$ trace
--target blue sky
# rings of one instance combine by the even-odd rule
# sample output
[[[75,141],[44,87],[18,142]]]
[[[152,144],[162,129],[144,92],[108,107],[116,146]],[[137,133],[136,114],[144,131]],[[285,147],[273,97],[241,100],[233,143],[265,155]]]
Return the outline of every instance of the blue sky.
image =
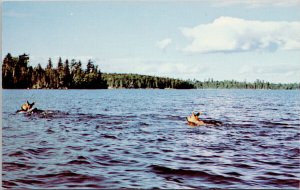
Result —
[[[96,1],[86,2],[82,1],[50,2],[28,1],[4,1],[2,8],[2,55],[5,56],[9,52],[15,56],[24,53],[30,54],[30,64],[34,66],[40,63],[45,66],[50,57],[55,63],[59,56],[70,59],[74,58],[84,63],[91,58],[99,67],[102,72],[133,73],[171,77],[183,79],[194,79],[202,80],[210,78],[221,80],[253,81],[259,79],[274,82],[300,82],[300,0],[254,0],[250,1],[224,0],[208,0],[187,2],[173,1],[145,1],[141,2],[135,1]]]

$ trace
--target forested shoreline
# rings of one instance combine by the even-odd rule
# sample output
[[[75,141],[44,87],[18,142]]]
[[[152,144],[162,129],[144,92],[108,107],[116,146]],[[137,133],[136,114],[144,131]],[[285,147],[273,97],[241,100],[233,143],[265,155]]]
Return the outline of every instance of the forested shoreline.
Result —
[[[255,82],[240,82],[233,80],[228,80],[220,81],[209,79],[205,81],[191,80],[183,80],[171,78],[134,74],[102,73],[100,69],[90,59],[86,64],[86,68],[82,69],[82,61],[73,59],[70,62],[67,58],[66,60],[59,59],[55,67],[50,57],[45,69],[44,67],[43,69],[40,63],[33,67],[29,65],[29,55],[24,54],[14,58],[10,53],[5,56],[2,65],[2,88],[5,89],[96,89],[119,88],[143,88],[166,89],[205,89],[209,88],[218,89],[284,89],[288,90],[295,89],[300,89],[300,83],[280,84],[271,83],[260,80],[256,80]]]
[[[272,83],[265,81],[257,79],[255,82],[240,82],[233,80],[227,80],[221,81],[210,79],[209,79],[205,81],[200,81],[196,80],[190,81],[194,86],[195,88],[200,89],[212,88],[213,89],[261,89],[280,90],[278,89],[287,90],[300,89],[300,83],[290,83],[286,84],[278,83]]]
[[[195,88],[193,84],[187,81],[176,79],[169,78],[165,77],[159,77],[146,75],[132,74],[127,74],[107,73],[103,73],[103,77],[107,82],[108,87],[111,88],[144,88],[165,89],[190,89]]]
[[[21,55],[18,57],[12,57],[10,53],[3,59],[2,72],[2,87],[5,89],[24,89],[28,88],[37,89],[84,89],[82,88],[91,89],[103,89],[107,88],[106,80],[105,82],[101,75],[101,71],[96,67],[90,59],[88,62],[85,70],[82,69],[82,65],[81,61],[77,61],[73,58],[70,63],[68,59],[63,62],[61,58],[59,58],[56,69],[53,65],[51,58],[49,58],[47,65],[45,69],[39,64],[34,68],[28,64],[29,60],[29,56],[25,54]]]

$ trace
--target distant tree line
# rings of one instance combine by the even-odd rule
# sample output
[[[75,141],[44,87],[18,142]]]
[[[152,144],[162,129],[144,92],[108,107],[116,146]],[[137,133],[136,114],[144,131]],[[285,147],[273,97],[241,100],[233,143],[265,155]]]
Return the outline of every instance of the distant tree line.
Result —
[[[253,82],[249,82],[243,81],[245,82],[240,82],[233,80],[227,80],[221,81],[210,79],[203,81],[194,80],[192,81],[188,81],[193,84],[194,84],[195,88],[200,89],[212,88],[213,89],[282,89],[289,90],[296,89],[300,89],[300,83],[295,83],[283,84],[279,83],[279,84],[272,83],[257,79],[257,80]]]
[[[14,89],[35,88],[39,89],[43,88],[52,89],[64,89],[68,88],[79,89],[96,89],[107,88],[107,83],[102,77],[102,73],[98,70],[98,66],[95,66],[91,60],[88,61],[87,65],[85,70],[82,69],[82,65],[81,61],[77,61],[73,58],[69,64],[68,58],[63,62],[61,58],[59,58],[56,69],[54,66],[51,59],[49,59],[47,65],[44,70],[39,63],[34,69],[33,67],[28,65],[29,60],[29,56],[25,54],[21,55],[18,57],[12,57],[9,52],[5,58],[4,57],[2,68],[2,88]]]
[[[107,82],[109,88],[152,88],[163,89],[167,88],[182,89],[189,89],[194,88],[194,85],[190,82],[177,79],[168,78],[164,77],[157,77],[144,75],[132,74],[105,74],[104,72],[103,77]]]
[[[258,80],[254,82],[240,82],[232,80],[219,81],[210,79],[204,81],[190,80],[185,81],[183,80],[168,78],[134,74],[101,73],[100,69],[89,59],[86,65],[86,69],[82,69],[82,65],[81,60],[77,61],[73,58],[70,63],[68,59],[63,61],[60,57],[55,68],[50,57],[45,69],[39,63],[36,67],[29,66],[29,55],[24,54],[14,58],[9,52],[3,60],[2,69],[2,87],[5,89],[22,89],[26,88],[43,89],[94,89],[117,88],[152,88],[163,89],[167,88],[178,89],[190,89],[194,88],[201,89],[211,88],[218,89],[230,89],[234,88],[239,89],[300,89],[300,83],[280,84],[276,84]]]

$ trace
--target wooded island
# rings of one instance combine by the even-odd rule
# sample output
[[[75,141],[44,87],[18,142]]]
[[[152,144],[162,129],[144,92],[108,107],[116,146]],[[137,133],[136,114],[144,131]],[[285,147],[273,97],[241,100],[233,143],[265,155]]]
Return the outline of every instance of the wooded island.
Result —
[[[49,58],[46,68],[42,68],[40,64],[34,67],[29,65],[29,55],[24,54],[14,58],[9,52],[3,60],[2,69],[2,87],[5,89],[81,89],[96,89],[119,88],[144,88],[167,89],[191,89],[195,88],[202,89],[210,88],[221,89],[230,89],[234,88],[239,89],[300,89],[300,83],[280,84],[276,84],[258,80],[252,83],[246,82],[238,82],[233,80],[217,81],[210,79],[206,81],[172,79],[174,78],[152,76],[135,74],[102,73],[100,69],[89,59],[85,69],[82,68],[82,62],[74,59],[70,61],[67,59],[63,61],[60,57],[56,67],[54,67],[51,58]]]

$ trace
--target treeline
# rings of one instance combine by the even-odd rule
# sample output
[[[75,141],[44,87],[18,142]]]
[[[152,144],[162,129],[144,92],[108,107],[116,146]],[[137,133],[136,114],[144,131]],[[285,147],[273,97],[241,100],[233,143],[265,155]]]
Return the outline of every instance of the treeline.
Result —
[[[300,89],[300,83],[296,83],[282,84],[281,83],[277,84],[263,81],[258,79],[254,82],[250,83],[251,82],[240,82],[233,80],[227,80],[221,81],[210,79],[207,80],[202,82],[197,80],[189,81],[190,83],[194,84],[195,88],[202,89],[212,88],[215,89],[282,89],[289,90],[296,89]]]
[[[164,89],[168,88],[177,89],[189,89],[194,88],[194,85],[190,82],[177,79],[168,78],[164,77],[157,77],[144,75],[132,74],[105,74],[104,72],[103,77],[107,82],[109,88],[151,88]]]
[[[96,89],[107,88],[107,83],[102,77],[102,73],[98,70],[98,66],[94,65],[90,59],[88,62],[85,70],[82,69],[82,65],[81,61],[77,61],[73,59],[69,62],[68,58],[63,62],[61,58],[58,59],[57,67],[54,67],[51,59],[49,59],[46,68],[42,68],[40,64],[33,68],[33,67],[28,65],[29,60],[29,56],[25,54],[21,55],[18,57],[12,57],[10,53],[3,59],[2,72],[2,88],[15,89],[34,88],[39,89],[43,88],[50,89],[66,89],[70,88],[77,89]]]
[[[24,54],[14,58],[9,52],[3,60],[2,69],[2,87],[6,89],[23,89],[27,88],[42,89],[95,89],[118,88],[151,88],[164,89],[168,88],[177,89],[193,89],[191,88],[204,89],[210,88],[217,89],[296,89],[300,89],[300,83],[280,84],[276,84],[258,80],[254,82],[240,82],[232,80],[219,81],[210,79],[204,81],[190,80],[185,81],[183,80],[168,78],[134,74],[117,74],[101,73],[100,69],[89,59],[85,69],[82,69],[82,65],[81,60],[77,61],[73,58],[70,63],[68,59],[63,61],[60,57],[55,68],[50,57],[49,59],[46,68],[42,68],[40,64],[35,67],[29,66],[29,55]]]
[[[60,57],[55,68],[50,57],[45,69],[39,64],[34,68],[28,64],[29,62],[29,56],[25,54],[21,55],[18,57],[13,57],[10,53],[3,59],[2,72],[2,87],[6,89],[22,89],[26,88],[41,89],[92,89],[115,88],[156,88],[163,89],[167,88],[186,89],[194,88],[194,85],[186,81],[162,77],[156,77],[133,74],[102,74],[98,68],[98,66],[95,66],[91,60],[89,60],[85,70],[83,70],[81,61],[77,61],[73,58],[70,63],[68,59],[63,61]]]

